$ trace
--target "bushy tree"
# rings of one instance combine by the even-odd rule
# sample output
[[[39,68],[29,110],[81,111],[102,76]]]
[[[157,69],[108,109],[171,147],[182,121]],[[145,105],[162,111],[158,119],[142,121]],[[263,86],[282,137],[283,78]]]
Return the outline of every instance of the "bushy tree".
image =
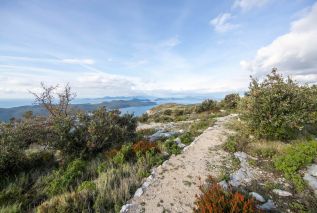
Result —
[[[234,93],[226,95],[223,101],[222,102],[223,106],[228,109],[236,109],[240,100],[240,97],[238,93]]]
[[[217,101],[211,99],[207,99],[205,100],[200,104],[196,106],[195,111],[199,113],[207,111],[216,110],[218,110],[217,103]]]
[[[104,150],[123,143],[127,141],[132,141],[135,139],[136,135],[137,119],[133,115],[127,114],[120,116],[120,111],[118,110],[111,111],[107,111],[105,107],[102,107],[92,113],[88,127],[89,138],[87,144],[88,148],[92,151]]]
[[[300,85],[290,78],[284,79],[282,75],[278,74],[276,69],[273,69],[271,73],[261,82],[251,77],[251,82],[249,87],[248,96],[245,97],[241,108],[243,116],[249,127],[254,133],[256,136],[265,138],[286,140],[296,138],[299,134],[304,133],[307,127],[317,122],[317,95],[315,87],[311,87],[307,85]]]

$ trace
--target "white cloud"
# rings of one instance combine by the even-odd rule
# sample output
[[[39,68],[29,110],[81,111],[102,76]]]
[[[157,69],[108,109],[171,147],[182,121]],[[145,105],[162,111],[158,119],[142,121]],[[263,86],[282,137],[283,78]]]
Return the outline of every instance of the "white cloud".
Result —
[[[179,36],[175,36],[175,37],[170,38],[162,42],[161,45],[164,47],[174,47],[180,44],[181,42],[178,37]]]
[[[250,61],[241,61],[241,66],[252,71],[257,75],[262,75],[265,73],[269,72],[272,67],[276,67],[285,74],[292,75],[298,79],[308,81],[309,76],[316,75],[317,71],[317,3],[315,3],[307,14],[298,20],[292,23],[289,33],[283,35],[277,38],[270,44],[259,49],[254,59]]]
[[[209,24],[215,28],[213,29],[217,32],[225,32],[229,31],[238,27],[238,26],[239,25],[235,24],[229,22],[233,19],[233,16],[229,13],[224,13],[217,16],[217,17],[211,20],[210,20]]]
[[[269,1],[267,0],[235,0],[234,5],[233,3],[233,8],[239,8],[244,11],[246,11],[254,8],[263,6],[264,5]]]
[[[62,62],[68,64],[78,64],[91,65],[95,64],[95,61],[92,59],[88,58],[84,59],[71,58],[69,59],[62,59]]]

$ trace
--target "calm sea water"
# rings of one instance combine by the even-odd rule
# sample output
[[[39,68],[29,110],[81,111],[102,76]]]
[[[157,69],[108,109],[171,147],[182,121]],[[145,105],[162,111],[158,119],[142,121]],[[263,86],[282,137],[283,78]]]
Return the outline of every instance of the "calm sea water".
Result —
[[[119,110],[123,113],[133,113],[137,116],[141,115],[147,111],[155,106],[160,104],[169,103],[190,104],[192,104],[199,103],[203,101],[203,99],[195,98],[185,98],[183,99],[166,99],[155,101],[156,105],[134,107],[122,108]],[[0,108],[9,108],[13,107],[31,105],[33,104],[33,100],[29,99],[0,99]],[[88,101],[90,102],[89,103],[95,104],[104,101],[99,99],[97,100],[92,99]],[[81,99],[74,101],[74,103],[87,103],[87,100],[79,100]]]
[[[155,102],[158,104],[149,106],[132,107],[124,108],[123,108],[119,110],[123,113],[133,113],[137,116],[139,116],[146,112],[148,110],[156,106],[157,105],[168,103],[186,104],[192,104],[201,103],[204,99],[189,98],[186,98],[182,99],[169,99],[159,100]]]

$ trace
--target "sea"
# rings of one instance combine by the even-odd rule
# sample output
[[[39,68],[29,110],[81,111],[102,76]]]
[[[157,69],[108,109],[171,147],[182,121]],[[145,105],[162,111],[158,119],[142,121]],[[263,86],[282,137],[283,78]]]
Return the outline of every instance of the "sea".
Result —
[[[166,103],[188,104],[202,103],[201,102],[207,98],[193,97],[187,97],[183,98],[171,98],[155,99],[151,99],[149,100],[155,102],[155,104],[154,105],[144,106],[132,107],[122,108],[118,109],[123,113],[134,113],[134,115],[139,116],[146,112],[148,110],[158,105]],[[35,102],[34,101],[30,99],[0,99],[0,108],[10,108],[14,107],[31,105]],[[119,100],[130,100],[127,98],[109,98],[105,99],[78,99],[74,100],[73,104],[82,104],[87,103],[96,104],[100,103],[104,101]]]

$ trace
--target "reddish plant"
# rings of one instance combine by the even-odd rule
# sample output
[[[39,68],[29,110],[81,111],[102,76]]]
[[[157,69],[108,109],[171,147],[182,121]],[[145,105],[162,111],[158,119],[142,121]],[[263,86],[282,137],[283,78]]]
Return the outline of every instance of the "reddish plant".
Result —
[[[196,198],[194,212],[199,213],[247,213],[262,212],[256,208],[256,204],[253,198],[248,198],[238,192],[235,192],[231,189],[225,190],[215,182],[213,178],[209,176],[208,181],[209,182],[208,186],[199,186],[202,193],[200,196],[196,195]]]
[[[152,143],[147,141],[140,141],[132,145],[132,150],[136,153],[140,152],[140,153],[144,154],[148,151],[152,149],[156,150],[154,151],[158,153],[160,152],[160,150],[157,145],[156,143]]]

